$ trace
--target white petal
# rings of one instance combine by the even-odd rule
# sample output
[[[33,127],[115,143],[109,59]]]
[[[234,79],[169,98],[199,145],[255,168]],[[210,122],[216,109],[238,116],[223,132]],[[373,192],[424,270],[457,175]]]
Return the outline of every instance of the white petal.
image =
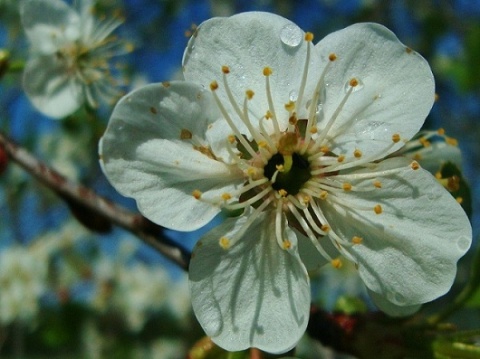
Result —
[[[417,53],[406,48],[393,33],[381,25],[364,23],[353,25],[329,35],[316,45],[316,49],[321,57],[326,59],[330,53],[335,53],[338,59],[332,63],[326,78],[326,99],[323,107],[324,119],[319,125],[319,129],[326,126],[346,94],[346,87],[352,78],[358,79],[359,84],[349,98],[328,134],[336,145],[330,147],[337,152],[351,154],[356,149],[360,149],[365,156],[380,154],[376,159],[381,158],[399,148],[403,143],[401,141],[387,151],[383,150],[392,143],[392,135],[398,133],[403,140],[408,140],[420,129],[433,104],[434,98],[434,80],[428,63]]]
[[[377,307],[384,312],[391,316],[398,317],[408,316],[413,314],[420,309],[421,305],[402,306],[396,305],[386,299],[382,296],[372,291],[368,290],[370,296]]]
[[[42,54],[52,54],[60,48],[69,43],[72,43],[80,37],[80,19],[78,14],[63,1],[55,0],[28,0],[23,2],[21,9],[21,18],[23,26],[34,50]]]
[[[232,191],[242,182],[240,173],[233,167],[224,164],[208,155],[208,145],[204,138],[209,124],[215,120],[217,115],[209,93],[198,86],[182,82],[173,83],[167,85],[157,84],[146,86],[133,92],[120,100],[115,108],[100,146],[102,168],[114,187],[122,194],[136,199],[140,211],[154,222],[172,229],[187,231],[197,229],[209,222],[220,210],[218,206],[194,198],[192,192],[197,189],[204,193],[202,198],[219,201],[222,193]],[[205,154],[197,146],[204,146]],[[192,140],[185,138],[191,136]]]
[[[249,104],[252,122],[256,122],[269,110],[266,94],[265,77],[262,70],[268,66],[274,71],[270,78],[272,96],[278,119],[284,130],[288,120],[288,113],[283,106],[298,94],[305,62],[307,45],[304,39],[305,33],[290,21],[277,15],[260,12],[246,12],[227,18],[213,18],[201,24],[191,39],[185,52],[183,62],[185,79],[208,86],[215,79],[220,86],[217,92],[226,106],[233,112],[224,89],[221,69],[223,65],[229,66],[228,82],[238,103],[242,108],[246,90],[251,89],[256,93]],[[312,93],[323,67],[315,55],[311,58],[306,93]]]
[[[403,154],[409,158],[414,159],[418,158],[418,161],[424,169],[428,170],[430,173],[435,174],[440,170],[445,163],[450,162],[456,165],[460,170],[462,167],[462,155],[460,150],[457,146],[453,146],[443,142],[433,142],[429,147],[422,147],[416,151],[409,151]]]
[[[284,233],[293,245],[289,251],[280,248],[275,237],[274,215],[263,212],[255,220],[245,234],[228,249],[224,249],[218,244],[221,237],[233,238],[247,219],[245,215],[237,219],[228,219],[210,232],[197,244],[190,264],[189,277],[194,311],[201,325],[214,342],[228,351],[238,351],[252,346],[271,353],[285,352],[294,347],[306,329],[309,315],[310,299],[310,292],[308,276],[296,250],[296,240],[294,232],[287,228]]]
[[[452,285],[456,272],[456,262],[471,247],[472,231],[468,218],[459,204],[436,180],[431,174],[422,169],[413,170],[404,158],[395,158],[381,162],[374,168],[352,171],[342,179],[352,183],[353,191],[334,194],[346,202],[342,205],[324,201],[320,204],[333,230],[347,241],[351,241],[354,235],[363,238],[363,243],[345,249],[359,264],[359,273],[368,288],[382,296],[394,304],[401,306],[415,305],[430,301],[446,293]],[[385,175],[381,172],[396,168],[402,169],[394,174]],[[373,209],[378,203],[384,211],[377,215]],[[378,177],[361,178],[369,173],[378,172]],[[376,188],[373,184],[373,180],[380,180],[382,188]]]
[[[23,87],[27,95],[35,107],[44,114],[54,118],[62,118],[67,116],[78,110],[84,101],[83,88],[82,83],[70,74],[64,63],[52,55],[36,57],[28,61],[23,76]]]

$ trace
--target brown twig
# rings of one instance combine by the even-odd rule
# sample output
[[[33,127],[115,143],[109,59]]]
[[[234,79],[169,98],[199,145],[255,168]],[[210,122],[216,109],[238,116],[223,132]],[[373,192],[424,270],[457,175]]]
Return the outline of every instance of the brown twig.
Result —
[[[88,211],[89,215],[99,217],[125,229],[136,235],[141,240],[155,249],[183,269],[187,271],[190,257],[190,253],[177,244],[167,239],[161,235],[162,227],[158,226],[147,219],[140,214],[132,212],[100,196],[90,189],[80,184],[73,182],[38,159],[32,154],[25,149],[15,143],[0,131],[0,147],[3,147],[10,159],[17,163],[44,185],[56,193],[69,204],[70,208],[79,208],[83,211]]]

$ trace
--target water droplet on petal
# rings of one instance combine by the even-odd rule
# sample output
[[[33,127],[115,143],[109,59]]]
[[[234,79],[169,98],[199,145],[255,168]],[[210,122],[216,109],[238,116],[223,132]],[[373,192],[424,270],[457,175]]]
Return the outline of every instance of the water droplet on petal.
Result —
[[[387,294],[387,299],[394,304],[398,305],[402,305],[406,303],[406,299],[403,295],[399,293],[394,293],[392,292]]]
[[[463,252],[467,251],[469,249],[471,242],[471,241],[468,237],[464,236],[462,236],[458,238],[457,243],[457,247]]]
[[[289,96],[289,100],[292,101],[296,101],[298,97],[298,93],[294,90],[292,90],[291,92],[290,90]]]
[[[357,84],[353,87],[352,92],[357,92],[363,89],[364,87],[364,86],[363,82],[359,79],[356,78],[355,81],[356,79]],[[350,81],[347,81],[344,87],[345,92],[348,92],[352,86],[351,84],[352,80],[348,80]]]
[[[301,29],[296,25],[292,23],[289,23],[282,28],[280,32],[280,38],[282,42],[283,43],[288,46],[293,47],[297,47],[302,41],[303,37],[303,33]]]
[[[360,129],[361,129],[360,135],[365,138],[365,134],[366,136],[367,134],[369,139],[374,140],[378,138],[384,138],[386,133],[389,131],[388,127],[386,123],[381,121],[371,121],[366,124],[366,125],[359,128]],[[361,122],[361,119],[356,119],[356,122]]]

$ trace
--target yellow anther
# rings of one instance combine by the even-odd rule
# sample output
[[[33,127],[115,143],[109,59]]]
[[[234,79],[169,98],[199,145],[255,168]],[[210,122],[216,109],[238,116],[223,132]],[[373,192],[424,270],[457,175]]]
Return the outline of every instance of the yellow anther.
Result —
[[[355,158],[360,158],[362,157],[362,153],[359,149],[355,149],[353,153]]]
[[[267,120],[272,118],[273,117],[271,111],[269,110],[268,109],[265,115],[265,119],[267,119]]]
[[[439,128],[437,131],[437,134],[442,136],[445,135],[445,130],[443,128]]]
[[[351,191],[352,189],[352,185],[350,183],[346,182],[344,183],[343,183],[342,187],[344,191]]]
[[[412,169],[414,170],[418,170],[420,167],[419,163],[416,161],[412,161],[411,166]]]
[[[257,174],[257,170],[255,168],[251,167],[249,167],[246,172],[249,177],[250,175],[250,177],[255,175]]]
[[[284,198],[285,197],[289,194],[288,193],[285,189],[280,189],[279,191],[278,189],[278,194],[282,197]]]
[[[309,204],[311,200],[310,196],[306,195],[304,196],[303,196],[302,200],[305,205]]]
[[[293,113],[292,116],[289,117],[289,124],[294,125],[296,125],[298,121],[298,120],[295,113]]]
[[[316,126],[312,126],[309,131],[310,133],[314,134],[318,132],[318,128]]]
[[[322,225],[320,229],[325,232],[331,231],[330,230],[330,226],[326,224]]]
[[[283,249],[287,250],[291,248],[292,247],[292,243],[287,239],[283,241]]]
[[[383,211],[383,209],[381,205],[379,204],[378,204],[374,206],[374,212],[377,214],[381,214]]]
[[[171,83],[168,81],[164,81],[163,83],[162,81],[162,87],[163,85],[166,89],[167,88],[171,86]]]
[[[363,242],[363,238],[358,236],[353,236],[352,239],[352,243],[355,244],[361,244]]]
[[[184,140],[191,139],[193,136],[191,132],[192,131],[190,131],[186,129],[181,129],[180,135],[180,139]]]
[[[226,201],[231,199],[232,198],[231,194],[227,193],[223,193],[222,195],[222,199]]]
[[[192,194],[194,198],[198,200],[199,199],[201,198],[202,194],[203,193],[199,190],[197,189],[193,191]]]
[[[453,146],[457,146],[458,145],[458,141],[454,138],[450,137],[446,137],[445,142],[446,140],[446,143]]]
[[[342,267],[342,263],[340,259],[336,258],[338,259],[335,259],[331,260],[331,264],[334,268],[338,269]]]
[[[236,142],[236,137],[233,135],[229,135],[228,137],[228,141],[232,144]]]
[[[217,81],[212,81],[210,84],[210,89],[213,91],[217,90],[219,86],[218,85]]]
[[[273,70],[269,67],[265,67],[263,70],[263,75],[266,76],[270,76],[273,72]]]
[[[126,43],[124,47],[126,52],[130,53],[134,51],[135,50],[135,46],[131,43]]]
[[[282,164],[278,164],[280,165],[276,165],[276,169],[280,172],[284,172],[285,168],[284,170],[284,165]]]
[[[438,101],[440,97],[438,93],[435,93],[434,96],[434,101],[437,102]]]
[[[396,133],[392,135],[392,140],[394,143],[398,143],[401,139],[400,135],[397,133]]]
[[[451,192],[455,192],[459,190],[460,188],[460,177],[459,177],[455,175],[450,177],[449,176],[447,183],[447,189]]]
[[[349,85],[352,87],[356,87],[359,83],[357,79],[356,78],[352,78],[349,82]]]
[[[330,150],[328,146],[323,146],[321,147],[320,148],[320,152],[326,153],[330,152]]]
[[[443,178],[441,172],[439,171],[440,172],[436,172],[435,175],[436,179],[438,179],[438,180]]]
[[[228,66],[224,65],[222,67],[222,72],[225,74],[229,74],[230,72],[230,68]]]
[[[295,103],[294,101],[290,101],[284,105],[286,110],[290,112],[294,112],[293,111],[295,108]]]
[[[410,47],[406,47],[405,50],[407,54],[411,54],[413,51]]]
[[[342,162],[345,160],[345,155],[339,155],[337,158],[337,162],[341,163]]]
[[[228,249],[230,246],[230,241],[229,239],[225,237],[221,237],[219,241],[219,245],[224,249]]]
[[[382,184],[379,180],[375,180],[373,183],[374,187],[378,188],[382,188]]]
[[[322,190],[319,195],[319,198],[323,200],[325,200],[327,198],[328,194],[328,192],[324,190]]]
[[[267,147],[268,143],[267,145],[267,142],[262,140],[263,141],[260,141],[256,144],[258,144],[258,147],[263,148]]]
[[[253,92],[255,91],[248,89],[250,90],[246,90],[245,93],[248,100],[251,100],[253,97],[255,93]]]
[[[414,154],[413,159],[418,161],[422,159],[422,155],[419,153],[415,153],[415,156]]]
[[[420,143],[425,147],[429,147],[431,145],[430,141],[428,141],[425,137],[421,137],[419,140]]]
[[[464,203],[463,202],[463,198],[461,197],[456,197],[456,201],[460,204]]]
[[[305,41],[309,42],[313,41],[314,36],[313,33],[309,32],[306,32],[304,39],[305,37]]]
[[[337,59],[337,55],[335,53],[331,53],[328,58],[330,62],[331,61],[332,62],[336,60]]]

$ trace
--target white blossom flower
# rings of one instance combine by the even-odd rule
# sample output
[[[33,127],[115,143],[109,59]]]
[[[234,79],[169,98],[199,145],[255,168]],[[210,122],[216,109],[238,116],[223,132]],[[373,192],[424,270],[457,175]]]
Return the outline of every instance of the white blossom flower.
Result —
[[[0,255],[0,324],[6,325],[18,320],[30,324],[35,318],[39,310],[39,298],[47,291],[47,270],[48,264],[43,256],[38,256],[28,248],[17,246],[12,246],[1,250]]]
[[[253,12],[208,20],[201,25],[191,39],[184,55],[183,68],[186,81],[149,85],[130,93],[117,104],[100,145],[101,164],[107,176],[118,191],[136,199],[140,211],[154,222],[175,230],[190,231],[202,227],[221,211],[228,212],[230,217],[205,235],[195,247],[189,269],[190,286],[194,311],[205,332],[223,348],[233,351],[254,347],[273,353],[286,352],[295,345],[307,327],[310,302],[310,289],[306,268],[329,262],[335,267],[341,266],[340,254],[353,263],[378,306],[393,315],[408,314],[448,291],[454,279],[457,261],[471,245],[471,226],[461,207],[435,179],[416,162],[403,158],[382,159],[397,150],[419,130],[434,101],[434,82],[430,68],[423,58],[405,46],[385,27],[375,24],[357,24],[331,34],[314,46],[312,33],[305,33],[287,19],[268,13]]]
[[[120,92],[115,86],[115,81],[111,74],[110,59],[129,50],[126,45],[111,34],[123,21],[116,16],[101,22],[92,15],[92,0],[80,0],[76,9],[59,0],[26,0],[21,7],[21,20],[31,47],[31,56],[26,65],[23,81],[24,90],[35,107],[41,112],[54,118],[62,118],[72,113],[85,103],[92,107],[97,107],[100,102],[108,102],[119,96]]]

